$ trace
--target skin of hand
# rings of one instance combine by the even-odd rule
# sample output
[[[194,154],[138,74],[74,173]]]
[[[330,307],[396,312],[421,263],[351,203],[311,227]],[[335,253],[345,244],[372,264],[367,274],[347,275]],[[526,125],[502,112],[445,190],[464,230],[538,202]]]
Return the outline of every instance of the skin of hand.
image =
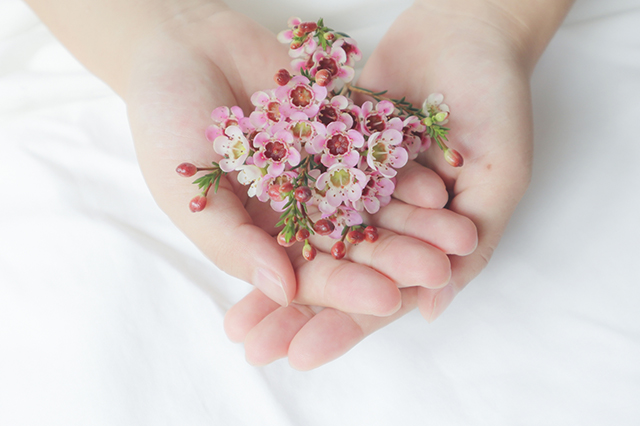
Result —
[[[448,198],[444,183],[433,171],[412,162],[398,177],[398,195],[392,207],[397,212],[375,221],[380,235],[378,242],[350,247],[346,259],[336,260],[329,253],[332,241],[325,237],[312,240],[321,252],[311,263],[303,259],[301,243],[286,250],[275,242],[278,214],[267,204],[246,196],[246,188],[239,184],[233,175],[223,179],[217,194],[210,193],[205,211],[193,214],[188,208],[189,200],[198,193],[191,179],[180,178],[175,172],[176,166],[185,160],[205,167],[216,159],[211,143],[204,138],[204,131],[211,122],[209,114],[214,107],[239,105],[247,112],[253,109],[249,99],[253,91],[276,87],[273,76],[277,70],[288,65],[287,48],[276,41],[273,35],[241,14],[223,8],[211,10],[193,10],[164,23],[139,44],[133,56],[131,77],[124,95],[141,168],[156,201],[180,229],[220,268],[232,275],[252,283],[279,306],[294,301],[298,304],[329,307],[345,312],[383,316],[394,314],[401,306],[400,287],[417,286],[440,288],[449,282],[451,272],[449,260],[445,253],[467,254],[473,251],[477,242],[475,225],[467,217],[442,209]],[[403,230],[408,217],[417,222],[421,216],[429,216],[433,223],[455,231],[444,233],[423,228],[408,235]],[[411,186],[422,188],[409,191]]]
[[[511,10],[497,7],[494,2],[474,2],[479,11],[460,7],[465,1],[447,6],[445,2],[418,1],[396,20],[366,65],[357,84],[372,90],[389,90],[388,96],[398,99],[404,96],[415,105],[420,105],[429,93],[442,92],[451,110],[449,146],[461,152],[465,160],[464,167],[454,169],[444,161],[441,151],[434,146],[417,161],[435,171],[444,182],[449,195],[448,209],[473,220],[478,230],[478,248],[469,256],[450,255],[452,275],[448,285],[439,289],[416,287],[402,288],[403,307],[393,315],[385,317],[344,313],[332,308],[318,309],[293,304],[287,307],[277,306],[257,291],[252,292],[229,311],[225,320],[227,333],[232,340],[244,342],[248,362],[261,365],[287,355],[293,368],[305,370],[317,367],[342,355],[366,336],[400,317],[417,306],[425,318],[432,322],[462,289],[485,267],[498,243],[510,217],[530,182],[533,139],[529,79],[535,63],[572,2],[557,9],[546,29],[547,39],[526,37],[526,27]],[[424,239],[421,228],[428,225],[428,217],[412,222],[393,221],[389,228],[393,231]],[[381,211],[379,221],[393,213]],[[412,200],[415,205],[429,208],[418,200]]]

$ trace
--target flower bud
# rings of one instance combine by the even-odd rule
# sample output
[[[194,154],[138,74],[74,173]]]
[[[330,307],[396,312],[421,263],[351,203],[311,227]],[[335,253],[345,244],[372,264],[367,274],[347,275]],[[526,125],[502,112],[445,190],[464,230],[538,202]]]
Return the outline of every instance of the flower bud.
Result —
[[[279,191],[282,196],[283,196],[289,193],[293,190],[293,184],[292,186],[291,182],[284,182],[280,187]]]
[[[292,41],[290,45],[290,49],[295,50],[301,47],[303,42],[294,40],[295,41]]]
[[[194,165],[190,163],[182,163],[176,168],[176,172],[181,176],[186,177],[190,177],[194,175],[197,171],[197,167]]]
[[[312,32],[316,30],[318,26],[317,25],[315,22],[302,22],[299,27],[304,33],[308,33]]]
[[[365,240],[365,235],[361,230],[357,229],[356,230],[352,230],[347,233],[346,236],[346,240],[351,244],[356,245],[360,243]]]
[[[294,196],[297,201],[301,203],[305,203],[309,201],[312,197],[312,193],[309,187],[305,186],[301,186],[297,188],[296,188],[294,192]]]
[[[308,243],[308,240],[303,247],[302,254],[305,259],[309,261],[313,260],[316,256],[317,255],[317,251],[315,247]]]
[[[296,232],[295,237],[298,242],[306,241],[310,236],[310,231],[305,228],[301,228]]]
[[[274,79],[279,86],[283,86],[287,84],[291,79],[292,77],[288,70],[284,69],[281,69],[275,74]]]
[[[275,184],[271,185],[270,185],[267,192],[270,198],[274,201],[278,202],[283,200],[280,189],[280,185]]]
[[[429,117],[427,117],[422,120],[423,124],[424,124],[428,127],[432,126],[433,122],[431,118]]]
[[[331,253],[334,258],[339,260],[340,259],[344,258],[346,254],[346,247],[343,241],[337,241],[333,246],[331,250]]]
[[[457,151],[453,149],[447,148],[444,152],[444,157],[448,164],[449,163],[451,166],[456,167],[461,167],[463,164],[463,158],[461,154]]]
[[[320,219],[314,224],[314,228],[315,232],[319,235],[325,236],[330,234],[335,230],[335,226],[331,220],[327,219]]]
[[[296,243],[296,239],[292,238],[288,241],[285,235],[283,230],[277,235],[277,240],[278,244],[284,247],[290,247]]]
[[[190,201],[189,206],[190,210],[193,212],[199,212],[203,210],[206,206],[207,202],[207,198],[202,195],[200,195],[195,197]]]
[[[365,239],[368,242],[372,243],[377,241],[378,239],[378,235],[377,228],[373,226],[367,226],[364,231]]]
[[[330,41],[334,40],[335,38],[335,34],[330,32],[326,33],[324,35],[325,40]]]
[[[449,113],[447,112],[438,112],[434,117],[435,121],[437,122],[441,122],[445,120],[446,120],[449,115]]]
[[[294,27],[293,32],[294,37],[298,37],[299,38],[304,36],[305,35],[305,31],[300,27]]]
[[[332,77],[331,73],[327,70],[326,69],[322,69],[318,71],[317,71],[315,75],[315,79],[317,84],[320,86],[324,86],[328,85],[331,81]]]

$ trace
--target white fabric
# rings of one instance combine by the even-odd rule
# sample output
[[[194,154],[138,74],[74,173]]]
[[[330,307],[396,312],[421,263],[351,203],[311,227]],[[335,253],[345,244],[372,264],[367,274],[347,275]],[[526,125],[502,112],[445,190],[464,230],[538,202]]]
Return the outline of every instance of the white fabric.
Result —
[[[534,179],[489,267],[459,296],[441,318],[430,326],[415,312],[371,336],[342,358],[311,372],[296,372],[283,360],[259,369],[244,362],[242,346],[228,342],[222,330],[222,315],[251,288],[217,271],[152,202],[137,166],[122,102],[102,83],[88,73],[60,46],[24,4],[17,0],[0,0],[0,426],[136,425],[272,425],[285,426],[366,425],[640,425],[640,272],[640,165],[640,2],[636,0],[580,0],[541,60],[533,78],[536,142]],[[390,3],[378,1],[379,9],[362,7],[365,1],[303,2],[287,0],[295,11],[272,6],[268,24],[290,14],[343,18],[334,27],[348,21],[344,14],[332,10],[360,10],[364,20],[384,28],[397,13],[385,9]],[[353,36],[361,40],[366,31],[355,23]]]

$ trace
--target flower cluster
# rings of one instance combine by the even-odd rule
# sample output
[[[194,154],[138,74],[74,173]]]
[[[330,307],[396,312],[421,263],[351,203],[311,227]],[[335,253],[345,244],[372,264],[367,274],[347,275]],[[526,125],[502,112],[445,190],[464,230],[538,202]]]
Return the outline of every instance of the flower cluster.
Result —
[[[303,22],[297,18],[290,18],[289,29],[278,34],[278,40],[289,45],[292,67],[299,75],[282,69],[274,77],[278,87],[254,93],[251,98],[254,109],[248,116],[238,107],[219,106],[211,114],[213,123],[204,133],[222,159],[212,167],[200,168],[190,163],[182,163],[177,169],[178,174],[189,177],[200,171],[210,172],[195,181],[202,193],[191,200],[191,211],[200,211],[205,208],[207,195],[212,185],[216,191],[222,175],[235,172],[240,183],[248,187],[248,195],[269,203],[273,209],[281,213],[279,243],[284,246],[304,241],[303,256],[310,261],[318,253],[308,240],[311,235],[327,235],[337,240],[331,251],[335,258],[343,258],[346,252],[345,241],[352,244],[377,240],[377,229],[363,224],[362,212],[374,214],[389,202],[394,191],[397,170],[426,150],[434,139],[445,154],[445,159],[455,166],[462,166],[461,154],[445,146],[449,109],[440,94],[430,95],[419,110],[403,99],[387,99],[384,92],[375,92],[352,85],[355,64],[362,56],[356,41],[325,26],[322,19],[317,22]],[[349,96],[356,91],[372,98],[357,106]]]

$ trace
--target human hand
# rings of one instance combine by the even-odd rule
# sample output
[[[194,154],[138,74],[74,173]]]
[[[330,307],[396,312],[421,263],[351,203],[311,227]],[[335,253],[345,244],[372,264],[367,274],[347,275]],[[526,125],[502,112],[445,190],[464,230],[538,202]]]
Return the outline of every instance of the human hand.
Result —
[[[442,207],[448,198],[443,183],[432,171],[419,167],[405,172],[408,181],[436,189],[404,196],[401,190],[397,193],[396,214],[379,219],[380,237],[379,242],[351,247],[345,260],[337,260],[328,254],[330,247],[324,246],[321,238],[313,241],[321,251],[313,262],[304,261],[299,246],[285,250],[275,242],[277,215],[268,205],[246,195],[246,190],[231,176],[223,179],[217,194],[210,194],[207,209],[194,215],[187,206],[194,193],[193,184],[175,175],[175,167],[185,160],[206,166],[216,159],[210,143],[204,137],[204,131],[210,123],[209,111],[220,105],[238,105],[248,112],[250,95],[257,90],[273,87],[272,74],[289,63],[285,48],[269,33],[245,17],[222,7],[206,7],[189,11],[165,23],[140,44],[134,55],[133,71],[125,96],[138,156],[145,178],[158,204],[200,249],[222,269],[234,276],[253,283],[278,306],[294,301],[298,304],[331,307],[346,312],[383,316],[392,314],[400,308],[401,296],[398,287],[417,285],[436,288],[446,285],[450,276],[449,260],[437,246],[458,254],[475,248],[475,228],[468,219],[445,211],[434,218],[451,224],[463,238],[440,242],[451,236],[420,234],[422,238],[401,235],[401,224],[407,215],[420,216],[402,205],[402,199],[413,198],[417,206]],[[260,269],[266,270],[281,286],[260,279]]]
[[[420,163],[435,171],[444,182],[449,193],[448,210],[472,219],[478,229],[478,248],[470,256],[450,256],[452,274],[448,285],[442,288],[402,288],[403,306],[395,315],[382,318],[368,315],[349,314],[333,309],[316,309],[295,305],[283,308],[271,303],[255,290],[229,311],[226,318],[227,333],[233,340],[244,341],[249,362],[264,364],[286,355],[294,367],[302,369],[314,368],[343,354],[366,336],[418,306],[423,315],[431,321],[440,314],[458,292],[486,266],[515,207],[526,189],[530,178],[532,143],[529,79],[533,61],[530,54],[502,24],[501,19],[484,20],[473,14],[418,2],[398,18],[368,62],[357,84],[375,91],[389,89],[388,95],[395,98],[404,97],[418,106],[430,92],[441,91],[452,110],[450,145],[464,154],[465,166],[455,170],[444,162],[441,152],[435,146],[419,159]],[[428,233],[421,233],[422,226],[408,226],[400,221],[387,222],[387,229],[428,242]],[[415,222],[428,227],[430,218],[425,215]],[[420,206],[420,202],[410,198],[402,201]],[[425,191],[435,191],[433,186],[425,185]],[[379,220],[387,218],[382,211]],[[419,189],[411,195],[423,193]]]

